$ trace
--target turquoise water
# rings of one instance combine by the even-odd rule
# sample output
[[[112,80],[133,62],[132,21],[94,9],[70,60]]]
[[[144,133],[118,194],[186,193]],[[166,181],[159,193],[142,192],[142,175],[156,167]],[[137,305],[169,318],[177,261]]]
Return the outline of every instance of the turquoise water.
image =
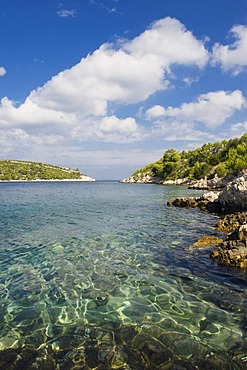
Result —
[[[217,233],[211,229],[217,220],[217,216],[203,213],[196,209],[182,209],[165,206],[167,201],[180,196],[201,194],[184,188],[110,182],[83,183],[79,182],[42,182],[38,183],[0,183],[0,369],[134,369],[247,369],[247,308],[246,273],[217,266],[209,257],[209,250],[198,249],[191,246],[195,241],[206,234]]]

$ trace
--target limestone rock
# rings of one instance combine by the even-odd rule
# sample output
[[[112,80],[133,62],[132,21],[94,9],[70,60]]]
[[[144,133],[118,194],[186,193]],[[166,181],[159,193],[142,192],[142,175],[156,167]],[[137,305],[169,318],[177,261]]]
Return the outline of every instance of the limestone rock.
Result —
[[[231,181],[233,181],[234,177],[233,175],[228,175],[222,178],[218,177],[218,176],[216,173],[213,178],[210,178],[206,177],[199,180],[194,180],[190,181],[189,186],[189,188],[194,189],[222,189]]]
[[[229,240],[231,241],[226,241],[221,244],[218,249],[218,264],[220,265],[224,265],[229,266],[238,267],[242,268],[247,267],[247,247],[245,242],[244,241],[236,240]]]
[[[218,197],[210,193],[211,194],[207,194],[201,197],[188,197],[176,198],[176,199],[172,201],[168,201],[167,204],[168,206],[185,207],[194,208],[198,207],[203,210],[207,210],[215,213],[221,211],[221,207],[217,201]],[[208,200],[210,199],[215,199],[212,201]]]
[[[227,185],[220,194],[218,199],[220,203],[224,208],[232,210],[247,210],[247,173],[244,173],[243,176],[237,178],[233,181],[227,184]]]
[[[235,231],[238,227],[242,225],[247,224],[247,212],[238,212],[233,214],[229,214],[225,215],[221,220],[220,219],[216,225],[216,229],[226,232],[231,233]]]
[[[220,244],[217,251],[211,252],[211,258],[218,258],[218,264],[221,265],[231,266],[241,268],[246,268],[247,266],[247,212],[239,212],[235,214],[230,214],[226,215],[223,219],[218,222],[217,228],[224,231],[230,232],[227,236],[225,241]]]
[[[161,183],[161,182],[160,178],[156,177],[149,173],[144,173],[144,174],[140,172],[133,177],[134,176],[131,176],[120,181],[122,183],[153,183],[157,184]]]
[[[247,225],[245,224],[241,226],[240,226],[238,230],[238,239],[242,241],[246,241],[247,243]]]
[[[214,202],[219,200],[218,199],[219,193],[216,193],[212,191],[205,193],[202,195],[202,198],[210,202]]]

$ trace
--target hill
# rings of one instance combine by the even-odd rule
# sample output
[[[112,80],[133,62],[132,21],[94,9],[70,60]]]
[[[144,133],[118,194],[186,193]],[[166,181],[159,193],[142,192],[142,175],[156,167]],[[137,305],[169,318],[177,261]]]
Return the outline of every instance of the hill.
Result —
[[[157,182],[161,182],[180,179],[197,180],[204,178],[206,176],[210,179],[216,175],[221,178],[231,174],[235,174],[239,171],[247,168],[247,134],[245,134],[241,137],[214,143],[208,143],[197,149],[193,150],[179,152],[173,149],[169,149],[165,151],[163,156],[157,161],[149,164],[143,168],[134,172],[129,179],[122,180],[125,182],[142,182],[146,178],[155,178]]]
[[[95,180],[81,173],[78,169],[74,170],[70,168],[61,167],[48,164],[44,164],[39,162],[24,161],[16,160],[0,160],[0,181],[24,181],[47,180],[71,180],[90,181]]]

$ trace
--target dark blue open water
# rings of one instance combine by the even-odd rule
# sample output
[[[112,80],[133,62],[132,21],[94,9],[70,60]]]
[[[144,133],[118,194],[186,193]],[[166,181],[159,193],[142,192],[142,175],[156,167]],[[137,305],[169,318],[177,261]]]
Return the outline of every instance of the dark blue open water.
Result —
[[[85,183],[79,182],[39,182],[33,183],[0,183],[0,369],[39,368],[42,361],[50,361],[49,369],[179,369],[247,369],[247,308],[246,273],[217,266],[209,257],[209,250],[199,250],[191,246],[197,239],[212,232],[212,226],[218,221],[216,216],[203,213],[196,209],[180,209],[166,206],[166,201],[180,196],[200,194],[181,187],[176,187],[108,182]],[[23,367],[17,366],[23,358],[22,351],[32,348],[33,360]],[[11,360],[7,363],[5,357],[9,352]]]

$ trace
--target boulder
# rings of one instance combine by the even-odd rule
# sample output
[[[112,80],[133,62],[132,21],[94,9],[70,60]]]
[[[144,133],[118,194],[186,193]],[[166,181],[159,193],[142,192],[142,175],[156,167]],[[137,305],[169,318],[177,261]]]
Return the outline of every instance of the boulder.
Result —
[[[231,233],[235,232],[235,231],[239,226],[247,224],[247,212],[236,212],[238,213],[231,214],[227,214],[221,219],[220,219],[216,225],[216,229],[226,232]]]
[[[217,251],[211,252],[211,258],[218,258],[218,265],[223,265],[241,268],[246,268],[247,266],[247,212],[239,212],[235,214],[230,214],[226,215],[223,219],[218,222],[217,227],[218,229],[230,232],[227,236],[225,241],[220,244]]]
[[[207,210],[214,213],[217,213],[221,211],[221,207],[217,201],[218,197],[218,196],[213,193],[210,192],[200,197],[188,197],[176,198],[176,199],[172,201],[168,201],[167,204],[168,206],[183,207],[195,208],[197,207],[203,210]]]
[[[242,176],[237,178],[231,182],[227,184],[227,186],[223,189],[218,198],[219,203],[224,207],[224,209],[235,211],[240,210],[247,210],[247,173],[246,173]]]
[[[245,241],[235,240],[224,241],[219,247],[218,250],[218,264],[221,265],[244,268],[247,267],[247,247]]]

